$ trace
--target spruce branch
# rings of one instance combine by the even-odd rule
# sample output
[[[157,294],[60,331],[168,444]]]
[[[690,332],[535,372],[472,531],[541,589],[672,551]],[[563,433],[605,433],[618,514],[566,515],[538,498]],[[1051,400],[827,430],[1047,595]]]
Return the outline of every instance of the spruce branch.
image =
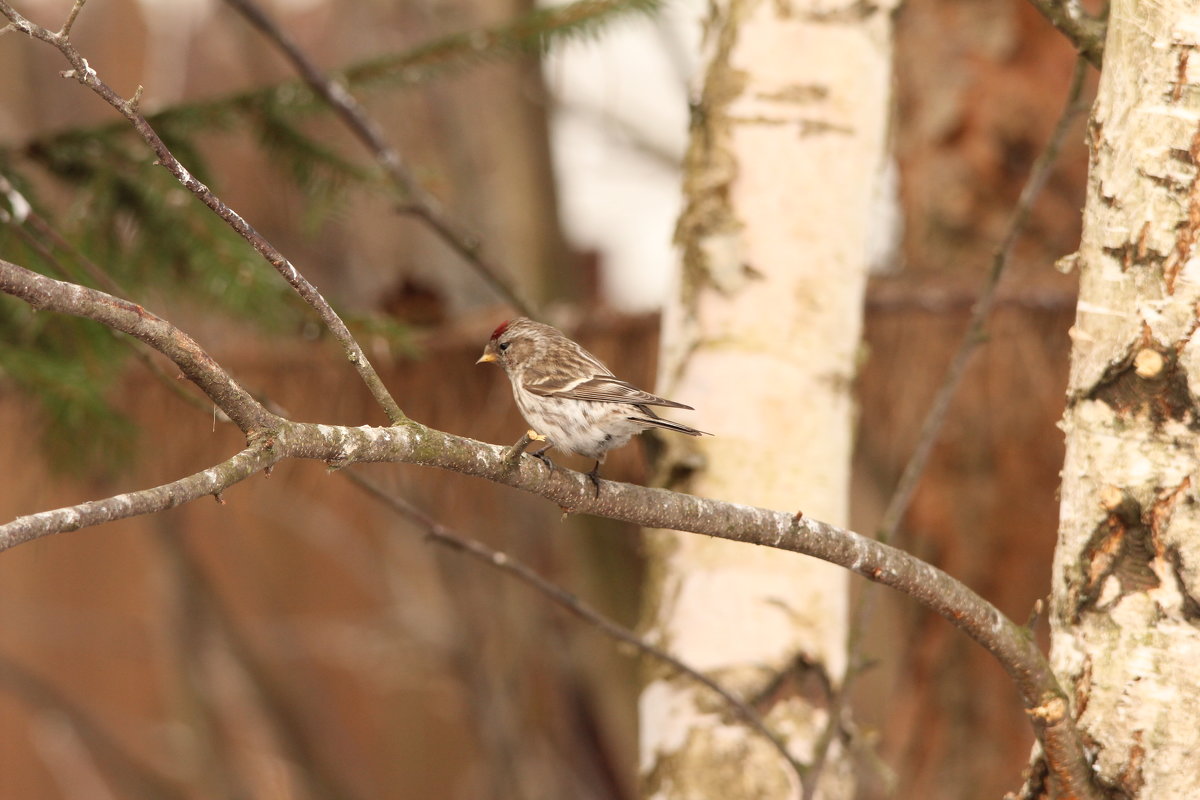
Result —
[[[22,198],[23,211],[20,215],[0,212],[0,222],[6,222],[26,245],[40,255],[45,262],[55,264],[61,274],[82,285],[78,273],[82,272],[95,284],[110,294],[128,296],[128,292],[121,284],[66,238],[58,229]],[[164,371],[152,357],[152,349],[140,342],[122,336],[121,340],[160,384],[189,404],[208,410],[208,404],[200,400],[198,396],[188,391],[175,379]],[[0,193],[9,197],[12,206],[18,203],[10,198],[21,196],[4,175],[0,173]],[[55,254],[55,250],[69,257],[69,262],[61,261]],[[69,267],[67,263],[78,264],[78,271]],[[115,330],[107,329],[111,335]]]
[[[139,305],[100,291],[53,279],[0,259],[0,291],[23,300],[35,309],[47,309],[95,321],[139,339],[168,357],[248,435],[271,429],[279,420],[217,364],[192,338],[168,322]]]
[[[360,345],[322,294],[301,274],[297,268],[262,235],[184,167],[133,103],[123,98],[104,82],[68,38],[29,21],[15,11],[7,0],[0,0],[0,11],[18,30],[57,49],[72,67],[62,75],[76,80],[91,90],[124,116],[157,157],[157,163],[169,172],[186,188],[252,246],[293,288],[315,311],[326,327],[342,346],[348,358],[393,425],[407,419],[386,388]]]
[[[373,57],[330,72],[326,78],[350,92],[416,87],[434,79],[519,54],[543,53],[559,42],[596,34],[609,21],[633,14],[649,15],[661,6],[661,0],[578,0],[570,4],[535,10],[506,23],[454,33],[398,53]],[[264,109],[274,109],[274,113],[294,119],[328,110],[332,107],[300,79],[285,81],[269,87],[246,90],[164,109],[147,116],[149,123],[165,137],[166,131],[229,130],[238,125],[254,125]],[[20,149],[33,156],[55,151],[63,141],[104,139],[127,129],[123,123],[107,123],[39,137],[26,142]],[[11,22],[6,28],[18,29]]]
[[[576,0],[570,3],[536,9],[507,23],[465,31],[438,38],[403,53],[382,56],[348,68],[340,76],[350,88],[398,82],[412,85],[451,71],[519,54],[542,54],[559,42],[595,35],[612,20],[631,15],[650,15],[663,6],[662,0]]]
[[[59,274],[81,284],[80,272],[113,294],[126,294],[120,285],[97,265],[68,241],[34,209],[28,208],[23,215],[18,216],[0,212],[0,222],[6,222],[24,244],[39,256],[44,263],[53,265]],[[133,355],[162,386],[188,403],[208,410],[209,405],[187,390],[159,366],[152,356],[153,350],[140,341],[122,336],[110,328],[103,328],[108,334],[117,337],[117,341]],[[84,431],[64,431],[55,427],[55,433],[59,435],[65,433],[72,439],[85,432],[95,435],[95,426],[84,424]],[[4,176],[0,173],[0,194],[15,191]],[[72,257],[66,263],[58,257],[52,247]],[[73,269],[67,263],[79,264],[79,269]]]

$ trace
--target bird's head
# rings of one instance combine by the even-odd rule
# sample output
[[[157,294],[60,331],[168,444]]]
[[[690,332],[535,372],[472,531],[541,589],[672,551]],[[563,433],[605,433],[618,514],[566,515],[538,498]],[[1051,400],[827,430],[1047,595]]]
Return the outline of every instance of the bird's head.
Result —
[[[512,365],[532,355],[536,348],[536,338],[531,330],[536,324],[522,317],[502,323],[494,330],[481,356],[476,363],[484,363],[495,362],[507,371],[511,369]]]

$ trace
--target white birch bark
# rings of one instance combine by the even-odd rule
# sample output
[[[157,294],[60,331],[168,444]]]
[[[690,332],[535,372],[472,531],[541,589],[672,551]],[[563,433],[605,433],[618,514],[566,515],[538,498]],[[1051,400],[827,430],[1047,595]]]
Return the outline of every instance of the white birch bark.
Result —
[[[659,389],[698,407],[688,420],[717,435],[685,443],[702,467],[687,487],[698,495],[787,509],[843,525],[847,518],[854,407],[851,391],[860,339],[862,302],[869,256],[878,252],[881,222],[877,189],[885,179],[892,70],[890,3],[719,1],[712,4],[706,30],[707,65],[685,170],[685,209],[678,228],[683,264],[677,294],[665,313]],[[647,613],[647,635],[686,661],[754,701],[801,761],[808,761],[828,721],[828,693],[844,674],[848,573],[811,559],[724,542],[655,531]],[[798,795],[799,789],[776,750],[727,714],[707,690],[663,672],[648,675],[640,703],[643,796],[658,798],[780,798]],[[819,797],[850,797],[853,788],[844,752],[835,740],[819,786]],[[676,453],[668,463],[690,463]]]
[[[1200,298],[1200,255],[1196,250],[1200,211],[1200,9],[1193,0],[1115,0],[1112,6],[1100,86],[1089,129],[1092,157],[1081,247],[1071,260],[1080,270],[1080,296],[1075,326],[1067,412],[1063,423],[1067,444],[1052,603],[1052,665],[1065,687],[1072,687],[1078,726],[1094,748],[1098,778],[1122,789],[1128,800],[1180,800],[1197,797],[1200,774],[1200,508],[1196,473],[1200,460],[1196,391],[1200,384],[1200,353],[1196,339]]]

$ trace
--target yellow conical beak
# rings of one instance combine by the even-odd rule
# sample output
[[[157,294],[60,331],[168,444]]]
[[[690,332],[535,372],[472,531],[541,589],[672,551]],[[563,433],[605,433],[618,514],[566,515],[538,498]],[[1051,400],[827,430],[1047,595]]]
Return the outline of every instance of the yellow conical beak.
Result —
[[[494,362],[498,359],[494,354],[485,352],[475,363],[477,364]]]

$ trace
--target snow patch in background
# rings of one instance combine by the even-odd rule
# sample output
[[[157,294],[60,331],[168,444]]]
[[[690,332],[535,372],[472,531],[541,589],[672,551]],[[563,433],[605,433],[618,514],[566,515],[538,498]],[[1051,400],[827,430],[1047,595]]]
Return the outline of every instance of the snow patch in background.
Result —
[[[654,17],[636,16],[609,23],[596,37],[555,47],[544,60],[546,83],[552,99],[551,128],[552,151],[558,184],[560,213],[566,234],[575,247],[600,253],[602,299],[624,312],[653,310],[662,306],[676,258],[672,237],[681,206],[680,165],[687,142],[689,89],[697,67],[702,3],[693,1],[663,7]]]

